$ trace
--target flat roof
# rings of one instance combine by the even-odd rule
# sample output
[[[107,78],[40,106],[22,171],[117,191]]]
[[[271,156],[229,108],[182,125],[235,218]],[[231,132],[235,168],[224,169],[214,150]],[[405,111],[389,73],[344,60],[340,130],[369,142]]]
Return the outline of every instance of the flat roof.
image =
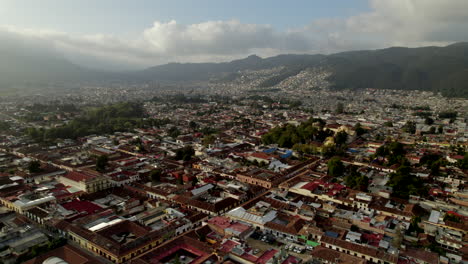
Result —
[[[432,210],[429,218],[429,222],[435,223],[437,224],[439,220],[441,213],[438,211]]]

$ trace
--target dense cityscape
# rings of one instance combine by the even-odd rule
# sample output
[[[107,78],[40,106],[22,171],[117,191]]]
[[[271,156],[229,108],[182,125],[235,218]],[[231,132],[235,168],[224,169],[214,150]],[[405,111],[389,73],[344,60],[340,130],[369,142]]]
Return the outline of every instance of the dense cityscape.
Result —
[[[467,0],[328,0],[324,1],[238,0],[234,1],[86,0],[0,0],[0,264],[468,264],[468,15]]]
[[[303,80],[304,75],[280,83],[272,92],[261,93],[248,87],[233,94],[170,90],[155,93],[145,89],[90,87],[75,95],[17,97],[5,97],[1,103],[2,122],[0,201],[2,205],[1,259],[3,263],[29,263],[57,254],[76,254],[95,263],[413,263],[442,263],[466,258],[467,213],[465,184],[468,166],[466,118],[468,103],[465,99],[447,98],[428,92],[365,89],[357,91],[333,91],[318,84],[319,89],[303,89],[301,98],[282,91]],[[315,77],[306,82],[314,86]]]

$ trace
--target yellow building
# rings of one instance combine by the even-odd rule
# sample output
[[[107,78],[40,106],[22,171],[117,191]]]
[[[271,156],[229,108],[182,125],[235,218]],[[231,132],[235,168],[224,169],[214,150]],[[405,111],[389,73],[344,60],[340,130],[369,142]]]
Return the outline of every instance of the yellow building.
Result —
[[[112,225],[107,226],[99,230],[92,230],[75,225],[68,226],[68,234],[71,240],[78,244],[81,247],[109,260],[114,263],[128,263],[129,261],[154,248],[176,235],[177,226],[169,226],[163,229],[153,231],[148,228],[127,220],[124,220]],[[123,234],[127,234],[124,240],[122,238]]]
[[[33,193],[27,193],[19,195],[18,197],[5,197],[0,199],[0,202],[6,207],[12,210],[21,214],[24,214],[27,210],[31,209],[40,205],[44,205],[55,202],[55,197],[51,195],[44,195]]]
[[[100,175],[93,175],[86,173],[73,171],[59,177],[58,181],[63,184],[67,186],[71,186],[88,193],[92,193],[106,189],[110,187],[110,182],[109,184],[108,179]]]

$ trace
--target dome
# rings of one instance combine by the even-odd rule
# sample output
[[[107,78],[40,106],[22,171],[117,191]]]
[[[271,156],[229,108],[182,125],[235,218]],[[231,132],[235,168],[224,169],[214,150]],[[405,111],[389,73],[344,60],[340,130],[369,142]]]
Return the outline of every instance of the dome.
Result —
[[[43,264],[68,264],[68,262],[67,262],[62,259],[58,257],[52,256],[54,257],[50,257],[43,261]]]

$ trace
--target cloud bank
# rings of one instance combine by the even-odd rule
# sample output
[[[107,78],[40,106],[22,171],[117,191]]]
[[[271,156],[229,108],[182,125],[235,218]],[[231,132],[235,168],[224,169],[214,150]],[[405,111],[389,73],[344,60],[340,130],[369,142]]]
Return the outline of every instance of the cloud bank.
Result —
[[[253,54],[269,56],[285,53],[330,53],[350,50],[382,48],[392,46],[408,46],[413,47],[431,45],[443,45],[460,41],[468,41],[468,0],[369,0],[371,11],[347,18],[335,18],[315,20],[300,28],[294,28],[283,31],[277,30],[272,25],[256,24],[247,24],[237,20],[217,21],[208,21],[196,24],[184,25],[174,20],[166,22],[156,21],[148,28],[144,29],[132,38],[107,34],[75,35],[64,32],[41,29],[28,29],[6,26],[0,27],[0,41],[6,36],[11,39],[40,43],[40,47],[46,46],[56,50],[74,62],[88,67],[121,69],[142,68],[174,61],[183,62],[225,61]]]

